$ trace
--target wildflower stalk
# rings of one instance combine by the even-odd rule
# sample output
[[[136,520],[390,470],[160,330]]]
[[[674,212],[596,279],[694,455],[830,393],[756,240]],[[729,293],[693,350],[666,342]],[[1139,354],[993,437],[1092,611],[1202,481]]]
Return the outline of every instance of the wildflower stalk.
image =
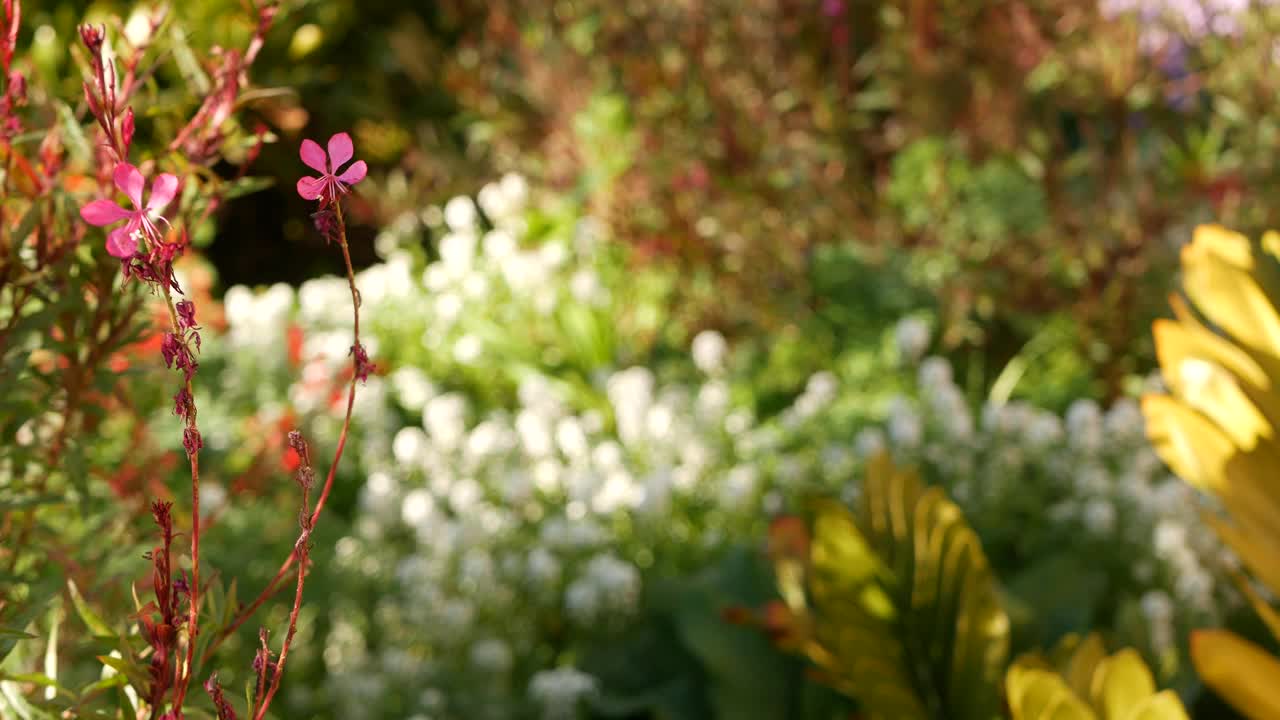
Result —
[[[301,461],[298,473],[298,482],[302,489],[302,508],[299,518],[301,532],[295,544],[293,556],[298,556],[299,562],[294,602],[290,614],[288,627],[269,687],[262,695],[262,680],[265,676],[266,663],[259,681],[259,694],[263,697],[254,716],[254,720],[262,720],[280,686],[289,649],[296,634],[297,620],[301,606],[306,575],[304,570],[310,554],[310,537],[314,524],[309,505],[310,494],[314,481],[314,477],[308,447],[297,430],[290,433],[290,444],[299,454]]]
[[[190,437],[199,438],[194,400],[190,400],[185,415],[184,443],[189,460],[191,476],[192,518],[191,541],[191,553],[192,567],[190,589],[187,651],[181,679],[177,686],[173,710],[179,718],[192,675],[194,651],[198,634],[199,584],[199,550],[201,530],[200,525],[199,488],[199,440],[189,442]],[[186,333],[181,326],[169,283],[161,284],[170,319],[172,334],[186,344]],[[186,397],[194,398],[190,372],[185,375],[184,386]]]
[[[353,317],[352,373],[349,385],[344,420],[325,481],[310,517],[312,527],[318,521],[333,485],[349,434],[357,381],[367,376],[370,368],[367,355],[360,341],[360,295],[356,285],[341,205],[335,198],[331,204],[335,214],[336,228],[335,235],[342,252],[352,299]],[[275,575],[259,595],[239,613],[214,639],[202,655],[201,663],[207,662],[219,646],[245,622],[271,597],[275,594],[294,564],[298,561],[299,589],[301,585],[301,576],[306,573],[305,561],[296,547],[285,560]]]

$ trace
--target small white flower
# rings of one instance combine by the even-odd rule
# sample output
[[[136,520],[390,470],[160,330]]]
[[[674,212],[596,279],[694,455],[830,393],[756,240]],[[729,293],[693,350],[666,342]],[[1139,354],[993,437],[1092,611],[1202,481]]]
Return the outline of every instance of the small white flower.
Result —
[[[206,517],[216,512],[226,505],[227,492],[224,486],[215,482],[207,482],[201,486],[200,490],[201,498],[201,515]]]
[[[730,392],[727,384],[719,380],[711,380],[700,388],[697,395],[696,404],[699,415],[704,421],[717,421],[724,417],[730,405]]]
[[[1186,549],[1187,536],[1186,527],[1172,520],[1160,520],[1154,530],[1154,548],[1159,555],[1168,557],[1178,555]]]
[[[944,357],[932,356],[923,361],[919,367],[917,380],[920,387],[927,392],[934,391],[939,388],[949,387],[953,385],[953,373],[951,365]]]
[[[504,641],[495,638],[481,639],[472,646],[470,656],[472,664],[482,671],[493,673],[504,673],[511,669],[513,661],[511,649]]]
[[[575,716],[578,703],[598,693],[598,682],[594,677],[573,668],[566,667],[536,673],[530,681],[529,694],[532,699],[543,707],[543,720],[570,720]]]
[[[561,573],[561,565],[559,560],[548,550],[542,547],[537,547],[529,553],[526,562],[526,571],[529,579],[537,585],[548,586],[553,585],[559,581]]]
[[[454,278],[461,278],[471,270],[475,256],[477,241],[475,236],[470,233],[447,233],[440,241],[438,247],[441,263]]]
[[[410,366],[404,366],[397,369],[390,374],[389,378],[394,396],[406,410],[421,411],[427,402],[435,393],[435,387],[420,369]]]
[[[691,345],[691,352],[695,365],[703,372],[709,375],[719,373],[724,369],[724,365],[728,350],[728,345],[723,335],[714,330],[704,330],[696,335]]]
[[[424,426],[434,442],[443,448],[451,450],[459,447],[466,434],[465,422],[466,404],[465,400],[461,395],[450,393],[433,397],[426,405],[424,412]]]
[[[420,428],[409,426],[401,429],[397,432],[392,444],[392,450],[397,463],[403,466],[417,466],[421,464],[425,454],[428,442],[425,432]]]
[[[759,478],[758,473],[754,467],[743,465],[738,465],[731,469],[724,478],[720,494],[721,502],[724,506],[733,509],[739,509],[745,507],[747,503],[757,492]]]
[[[455,323],[460,317],[465,306],[463,298],[458,294],[454,292],[443,292],[436,297],[434,301],[434,308],[436,313],[444,324],[449,325]]]
[[[908,317],[899,321],[894,330],[894,338],[899,356],[909,362],[914,362],[920,358],[927,349],[931,339],[929,326],[925,321],[917,317]]]
[[[855,450],[859,457],[867,459],[883,451],[886,446],[885,434],[878,428],[870,427],[862,430],[856,435],[854,443]]]
[[[1092,533],[1099,535],[1109,535],[1115,530],[1116,512],[1114,505],[1108,500],[1103,498],[1093,498],[1086,503],[1084,509],[1084,526]]]
[[[904,402],[894,405],[890,412],[888,420],[888,427],[889,437],[896,446],[907,449],[918,447],[923,439],[923,426],[921,418],[909,404]]]
[[[1058,417],[1053,413],[1036,413],[1032,420],[1024,429],[1024,440],[1030,449],[1034,451],[1041,451],[1060,441],[1064,434],[1062,424]]]
[[[581,268],[573,273],[569,282],[569,289],[574,298],[582,303],[590,305],[601,306],[607,303],[609,295],[608,291],[601,282],[597,273],[589,268]]]
[[[526,453],[535,458],[550,456],[554,451],[554,442],[550,425],[545,417],[539,413],[526,409],[518,412],[515,423],[515,427]]]
[[[444,209],[444,219],[449,228],[456,233],[473,232],[476,228],[477,215],[475,206],[470,197],[458,196],[449,200]]]
[[[1087,451],[1095,451],[1102,446],[1103,437],[1102,412],[1095,401],[1085,398],[1076,400],[1069,408],[1066,415],[1066,422],[1068,438],[1073,447]]]
[[[1131,398],[1121,398],[1115,402],[1105,415],[1104,422],[1104,428],[1109,436],[1124,438],[1140,437],[1143,431],[1144,419],[1139,404]]]
[[[466,334],[459,338],[454,345],[454,359],[463,365],[473,365],[479,360],[483,352],[483,343],[477,336],[470,334]]]
[[[518,249],[518,243],[511,233],[501,229],[495,229],[485,234],[483,240],[483,251],[487,259],[493,262],[499,263],[513,255]]]
[[[406,494],[401,510],[403,522],[410,527],[419,527],[425,524],[434,512],[435,501],[430,492],[421,488],[413,490]]]

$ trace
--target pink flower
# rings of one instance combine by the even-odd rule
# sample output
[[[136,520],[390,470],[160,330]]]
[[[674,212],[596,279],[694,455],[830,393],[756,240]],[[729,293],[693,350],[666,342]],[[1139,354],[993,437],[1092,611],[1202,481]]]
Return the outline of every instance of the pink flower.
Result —
[[[161,237],[156,221],[162,219],[160,213],[173,199],[177,191],[178,179],[172,174],[159,174],[152,183],[149,201],[143,206],[144,177],[136,167],[128,163],[119,163],[114,170],[114,181],[117,188],[127,196],[135,209],[129,210],[107,199],[96,200],[81,208],[81,217],[92,225],[102,227],[126,220],[126,224],[109,232],[105,244],[110,255],[123,259],[131,258],[137,251],[139,233],[155,241]]]
[[[340,174],[334,174],[353,158],[353,143],[348,133],[337,133],[328,140],[327,153],[317,143],[309,139],[304,139],[300,148],[300,157],[305,164],[318,172],[323,173],[318,177],[302,177],[297,182],[297,190],[300,196],[307,200],[318,200],[326,204],[335,201],[339,194],[347,192],[347,188],[363,179],[368,171],[365,161],[356,161]]]

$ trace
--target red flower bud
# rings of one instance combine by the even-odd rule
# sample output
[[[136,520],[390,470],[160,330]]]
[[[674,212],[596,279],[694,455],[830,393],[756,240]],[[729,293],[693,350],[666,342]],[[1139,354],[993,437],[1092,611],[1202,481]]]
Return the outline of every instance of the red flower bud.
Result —
[[[121,128],[122,152],[125,157],[129,155],[129,150],[135,131],[134,113],[131,107],[126,109],[121,122]]]
[[[105,26],[94,26],[90,24],[82,24],[78,28],[82,41],[86,47],[95,58],[99,58],[104,40]]]

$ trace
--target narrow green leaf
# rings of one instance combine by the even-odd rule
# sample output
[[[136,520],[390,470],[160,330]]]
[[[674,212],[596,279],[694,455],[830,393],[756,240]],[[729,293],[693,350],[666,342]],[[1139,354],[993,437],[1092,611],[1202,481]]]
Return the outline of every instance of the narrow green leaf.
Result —
[[[188,84],[193,86],[196,95],[203,96],[208,94],[211,86],[208,78],[187,41],[187,35],[185,29],[176,24],[171,29],[172,48],[175,60],[181,73]]]
[[[115,638],[115,634],[100,616],[93,611],[81,595],[73,580],[68,580],[68,589],[78,615],[85,624],[95,636]]]
[[[83,129],[77,120],[71,107],[64,102],[57,101],[55,105],[64,133],[65,144],[74,158],[78,161],[84,163],[90,162],[92,158],[91,146],[84,133]]]

